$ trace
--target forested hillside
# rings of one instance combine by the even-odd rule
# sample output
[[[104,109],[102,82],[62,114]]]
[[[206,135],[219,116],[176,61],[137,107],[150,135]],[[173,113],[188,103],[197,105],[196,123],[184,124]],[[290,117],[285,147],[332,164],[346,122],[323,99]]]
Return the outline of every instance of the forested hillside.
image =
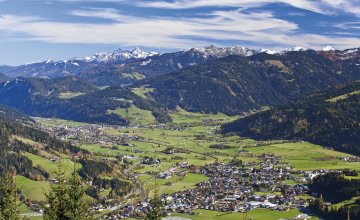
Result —
[[[347,219],[360,219],[360,199],[357,197],[359,193],[360,185],[360,179],[354,179],[350,180],[345,178],[345,176],[339,173],[329,173],[324,175],[316,177],[312,182],[310,186],[312,190],[321,194],[321,197],[311,202],[309,208],[313,211],[319,214],[325,218],[330,220]],[[328,206],[328,201],[332,204],[336,203],[341,202],[346,205],[342,206],[332,205],[334,206]]]
[[[170,108],[174,108],[178,105],[183,108],[189,111],[212,113],[221,112],[232,115],[255,109],[259,109],[264,106],[274,106],[286,103],[290,101],[310,94],[316,91],[320,91],[342,83],[349,82],[360,78],[359,72],[360,67],[354,64],[356,60],[351,61],[347,60],[328,58],[329,54],[320,53],[309,49],[308,51],[290,52],[283,54],[272,55],[264,53],[257,54],[249,57],[229,56],[225,58],[192,67],[159,77],[149,79],[144,82],[149,88],[156,88],[151,94],[157,102],[162,103]]]
[[[107,111],[114,110],[118,108],[129,108],[132,104],[141,109],[147,110],[152,112],[159,122],[169,121],[169,119],[159,105],[151,101],[136,95],[128,89],[117,87],[113,87],[100,90],[91,84],[84,80],[73,77],[64,77],[66,78],[48,79],[24,78],[18,78],[8,83],[3,83],[0,87],[0,103],[19,110],[21,112],[33,116],[47,117],[52,118],[52,117],[90,123],[125,124],[128,122],[122,116]]]
[[[66,150],[70,152],[77,152],[81,150],[68,143],[62,142],[49,135],[49,134],[30,127],[33,122],[30,118],[10,109],[6,107],[0,106],[0,173],[4,172],[4,169],[16,171],[17,174],[22,175],[31,179],[39,179],[46,178],[50,175],[45,170],[34,167],[32,161],[21,152],[26,152],[36,154],[38,150],[28,143],[20,140],[20,137],[27,140],[30,140],[37,143],[41,143],[45,145],[45,149],[49,152],[53,150],[61,151]]]
[[[189,111],[196,112],[212,113],[221,112],[232,115],[253,109],[258,109],[264,106],[275,105],[287,101],[277,93],[273,88],[269,87],[269,81],[257,70],[255,66],[251,65],[247,59],[235,56],[231,56],[223,59],[192,67],[186,69],[159,77],[150,79],[145,82],[150,87],[156,89],[150,94],[157,102],[162,103],[172,110],[178,106]]]
[[[337,87],[326,92],[320,93],[290,104],[253,115],[223,126],[223,133],[237,132],[242,136],[250,137],[258,139],[301,139],[325,146],[332,147],[338,150],[360,155],[360,82],[356,82],[349,85]]]

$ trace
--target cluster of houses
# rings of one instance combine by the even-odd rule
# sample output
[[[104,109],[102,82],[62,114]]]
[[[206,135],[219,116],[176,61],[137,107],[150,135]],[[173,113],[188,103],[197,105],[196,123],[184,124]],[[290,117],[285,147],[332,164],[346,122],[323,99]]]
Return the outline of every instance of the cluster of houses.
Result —
[[[38,124],[38,128],[48,133],[53,135],[62,140],[68,140],[70,139],[78,141],[80,143],[104,144],[108,144],[127,145],[127,142],[132,141],[147,141],[142,138],[137,136],[124,134],[120,135],[111,135],[103,130],[111,130],[123,128],[118,126],[102,125],[90,125],[78,126],[74,127],[66,125],[58,125],[50,127],[46,127]]]
[[[179,163],[177,166],[173,167],[166,171],[158,173],[158,175],[156,177],[160,179],[168,179],[175,175],[178,176],[184,176],[188,173],[187,172],[186,168],[189,168],[189,163],[186,161]]]
[[[191,214],[193,209],[199,209],[214,210],[224,212],[245,212],[257,208],[266,208],[283,211],[295,207],[299,208],[306,206],[307,201],[298,198],[297,196],[306,194],[309,190],[307,186],[299,184],[293,185],[284,184],[283,181],[292,177],[288,169],[285,168],[273,167],[266,159],[260,163],[256,164],[251,163],[239,168],[239,167],[229,164],[216,164],[208,165],[200,169],[199,173],[210,177],[209,180],[198,184],[197,188],[175,193],[171,195],[164,195],[163,199],[166,205],[166,209],[171,212],[186,213]],[[260,190],[269,193],[255,193]]]
[[[309,192],[309,188],[305,185],[299,183],[285,184],[284,181],[297,179],[292,172],[291,168],[286,164],[281,162],[281,158],[268,155],[264,155],[259,158],[261,162],[242,163],[242,165],[230,163],[214,163],[194,170],[194,172],[200,174],[208,176],[208,180],[197,184],[195,188],[170,194],[163,194],[161,198],[165,206],[165,210],[169,213],[180,213],[193,214],[193,210],[198,209],[212,210],[223,212],[246,212],[258,208],[266,208],[281,211],[286,211],[295,208],[305,208],[309,202],[301,197]],[[115,214],[109,214],[105,219],[119,219],[138,216],[139,214],[148,212],[150,208],[148,200],[143,200],[134,205],[127,205],[118,210]],[[176,168],[159,174],[157,178],[168,178],[168,176],[174,175]],[[179,164],[178,168],[188,166],[188,164]],[[303,172],[304,177],[311,173]]]
[[[349,156],[345,157],[342,157],[339,159],[347,162],[360,162],[360,157],[358,156]]]

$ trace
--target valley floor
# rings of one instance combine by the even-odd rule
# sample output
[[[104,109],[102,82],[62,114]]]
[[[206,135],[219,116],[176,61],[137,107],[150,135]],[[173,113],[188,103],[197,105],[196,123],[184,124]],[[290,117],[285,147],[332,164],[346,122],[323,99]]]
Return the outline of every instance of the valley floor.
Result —
[[[153,120],[143,120],[150,123],[132,125],[128,127],[85,124],[61,120],[36,118],[40,128],[64,140],[70,141],[92,153],[92,159],[116,165],[112,173],[103,174],[102,178],[108,179],[117,178],[131,182],[134,186],[133,190],[123,197],[113,197],[110,188],[101,189],[101,196],[107,205],[94,205],[98,217],[133,217],[133,210],[141,211],[149,196],[153,195],[155,187],[162,195],[167,204],[166,208],[176,216],[194,220],[211,219],[241,219],[245,216],[256,220],[291,219],[301,215],[306,209],[309,197],[306,185],[315,175],[332,170],[349,169],[360,170],[360,161],[350,155],[305,142],[293,142],[284,140],[258,141],[244,138],[234,135],[223,135],[218,132],[220,125],[236,118],[223,115],[207,115],[190,113],[180,110],[171,114],[175,123],[165,125],[151,124]],[[18,175],[16,183],[27,198],[37,201],[45,200],[41,193],[49,189],[49,181],[34,181]],[[32,160],[34,165],[52,172],[57,163],[51,160],[55,155],[44,151],[40,148],[40,155],[25,154]],[[189,193],[197,193],[207,195],[204,199],[213,201],[208,203],[188,198]],[[56,154],[57,158],[64,159],[65,166],[69,171],[73,163],[66,154]],[[23,209],[32,220],[42,218],[29,215],[29,209]],[[243,202],[234,202],[233,198],[237,192],[237,198]],[[209,204],[223,204],[209,207]],[[351,163],[347,158],[354,158]],[[182,202],[176,202],[180,197]],[[134,117],[135,123],[139,118]],[[78,164],[78,170],[82,165]],[[220,188],[227,189],[225,192]]]

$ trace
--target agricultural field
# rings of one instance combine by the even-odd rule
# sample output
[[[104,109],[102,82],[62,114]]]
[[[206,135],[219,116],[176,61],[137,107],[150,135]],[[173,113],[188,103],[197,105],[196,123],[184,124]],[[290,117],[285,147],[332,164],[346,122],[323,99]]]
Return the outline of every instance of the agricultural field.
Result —
[[[173,123],[177,124],[186,123],[192,123],[211,122],[212,124],[219,123],[224,123],[229,122],[233,120],[235,120],[239,118],[238,116],[228,116],[224,114],[220,113],[216,114],[209,114],[195,113],[186,111],[180,107],[177,107],[175,111],[170,114],[171,118],[173,119]]]
[[[173,216],[177,216],[193,220],[206,220],[210,219],[223,220],[237,220],[242,219],[246,216],[248,219],[261,220],[276,220],[290,218],[294,218],[298,215],[302,213],[296,209],[293,209],[289,211],[274,211],[266,209],[257,209],[250,211],[245,214],[243,213],[225,213],[213,211],[203,210],[196,210],[194,211],[195,215],[176,214]],[[319,218],[315,217],[308,218],[312,220],[316,220]]]
[[[49,127],[57,126],[62,125],[68,126],[71,127],[77,127],[81,126],[90,125],[86,123],[72,121],[60,119],[56,119],[42,118],[34,118],[38,121],[37,122],[44,126]]]
[[[188,173],[186,176],[182,177],[173,177],[169,179],[164,180],[162,179],[154,179],[150,181],[148,180],[144,181],[145,185],[145,189],[149,192],[156,187],[158,187],[158,189],[159,193],[164,194],[169,194],[195,188],[197,183],[203,182],[209,179],[208,178],[208,177],[198,174]]]
[[[106,132],[121,134],[126,134],[134,136],[139,136],[147,139],[147,142],[129,142],[133,144],[133,150],[137,149],[144,152],[145,155],[163,157],[168,157],[167,155],[158,153],[170,146],[176,148],[189,151],[186,153],[178,153],[177,156],[184,158],[196,165],[206,164],[215,160],[222,161],[230,160],[232,157],[237,156],[245,161],[253,161],[255,159],[244,154],[238,155],[238,150],[244,150],[259,155],[265,153],[269,153],[284,157],[284,161],[289,162],[295,169],[300,170],[337,169],[342,169],[346,168],[360,170],[360,163],[352,163],[340,160],[340,157],[350,156],[347,154],[327,149],[320,146],[305,142],[296,143],[286,142],[278,144],[278,141],[274,141],[274,144],[268,143],[264,146],[256,146],[254,141],[235,136],[231,136],[225,137],[216,133],[215,127],[206,127],[199,126],[197,127],[191,127],[180,131],[176,130],[153,129],[147,128],[130,128],[119,131],[112,131],[107,130]],[[223,149],[210,148],[211,145],[222,144],[229,148]],[[99,151],[107,151],[103,149],[96,149]],[[206,160],[203,159],[205,151]],[[110,153],[114,150],[108,150]]]
[[[143,110],[133,105],[129,108],[118,108],[114,110],[109,110],[108,113],[112,113],[120,115],[122,117],[130,122],[130,123],[135,124],[145,125],[154,124],[156,123],[156,120],[151,111]]]
[[[290,162],[293,167],[299,170],[308,170],[329,169],[327,170],[344,169],[346,168],[351,169],[360,170],[360,163],[348,162],[339,160],[340,157],[346,157],[351,155],[327,149],[320,146],[305,142],[299,143],[293,143],[275,144],[266,146],[246,147],[243,148],[257,154],[266,153],[272,153],[278,156],[284,157],[284,161]]]

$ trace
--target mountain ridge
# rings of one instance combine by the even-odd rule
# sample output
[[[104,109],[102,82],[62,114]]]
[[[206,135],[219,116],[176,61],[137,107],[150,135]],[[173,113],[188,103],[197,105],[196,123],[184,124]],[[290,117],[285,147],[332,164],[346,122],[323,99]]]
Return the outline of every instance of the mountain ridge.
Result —
[[[261,53],[276,54],[285,54],[289,52],[298,52],[312,50],[307,48],[297,46],[286,50],[278,51],[264,49],[260,50],[251,49],[244,46],[218,47],[211,45],[203,48],[191,48],[191,49],[165,53],[150,52],[146,52],[137,47],[132,50],[124,50],[120,49],[107,53],[99,53],[89,56],[81,58],[77,57],[66,60],[54,60],[50,59],[38,62],[30,63],[17,66],[0,66],[0,71],[13,78],[21,76],[26,77],[55,78],[80,74],[85,77],[88,72],[93,73],[95,68],[105,68],[108,66],[125,66],[125,70],[129,72],[133,68],[142,70],[141,66],[146,66],[157,60],[161,60],[165,64],[159,64],[153,67],[152,75],[156,69],[155,75],[176,71],[189,66],[203,63],[210,60],[221,58],[232,55],[237,55],[247,57]],[[331,53],[339,53],[351,51],[359,51],[358,47],[341,51],[328,46],[316,52]]]

